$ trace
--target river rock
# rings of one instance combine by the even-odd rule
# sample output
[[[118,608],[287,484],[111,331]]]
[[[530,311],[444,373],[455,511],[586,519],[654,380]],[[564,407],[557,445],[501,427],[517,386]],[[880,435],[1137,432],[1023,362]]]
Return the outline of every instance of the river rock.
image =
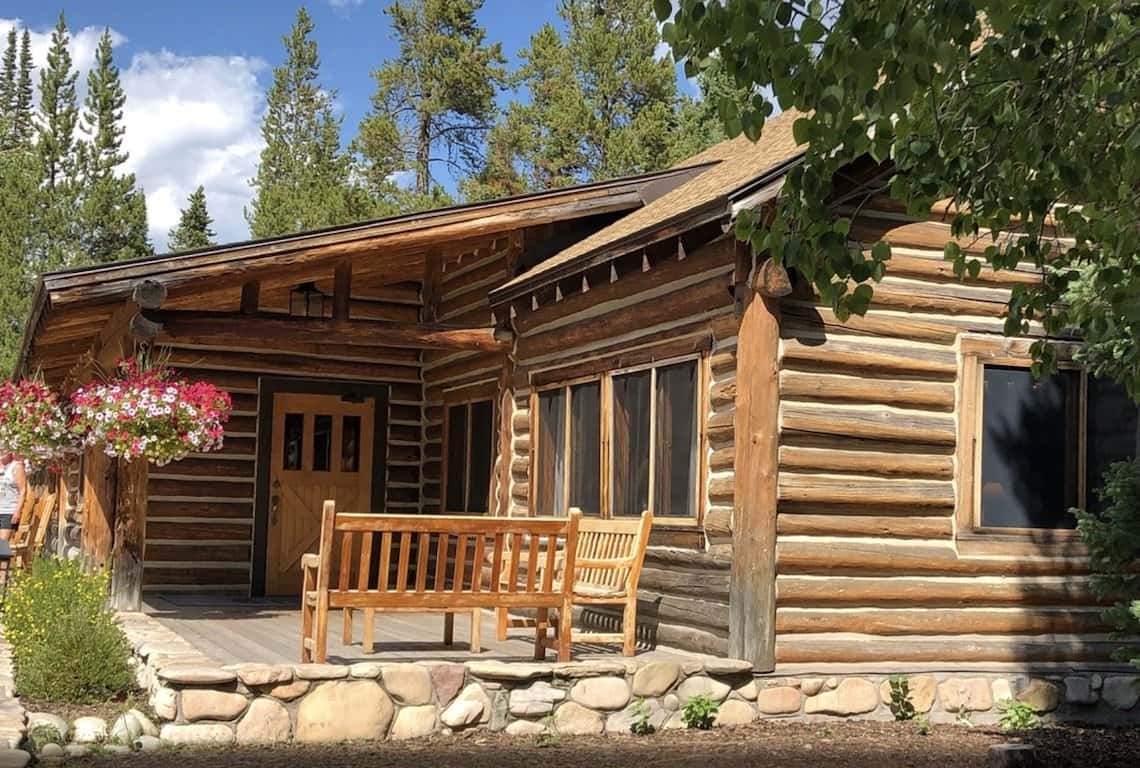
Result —
[[[442,662],[429,665],[429,671],[437,702],[441,706],[445,706],[452,701],[461,689],[466,678],[466,669],[464,665],[457,663]]]
[[[128,712],[121,715],[115,720],[110,729],[109,736],[110,740],[115,743],[130,745],[143,733],[142,725],[137,720],[131,713]]]
[[[167,724],[163,726],[160,732],[161,741],[166,744],[177,746],[223,746],[232,744],[234,740],[234,734],[228,725],[216,723],[183,724]]]
[[[490,699],[480,685],[476,683],[470,683],[458,696],[441,714],[441,721],[450,728],[457,729],[473,725],[477,723],[484,724],[490,721],[492,713],[492,705]]]
[[[1119,710],[1124,711],[1132,709],[1140,699],[1140,677],[1130,676],[1115,676],[1104,678],[1101,694],[1102,700]]]
[[[240,744],[272,744],[288,742],[291,736],[292,728],[290,716],[284,705],[272,698],[261,697],[254,700],[236,727],[235,732],[236,741]]]
[[[1074,704],[1088,705],[1095,704],[1098,698],[1096,693],[1093,689],[1090,681],[1087,677],[1079,676],[1068,676],[1064,678],[1065,693],[1064,697],[1066,702]]]
[[[382,683],[390,696],[399,704],[410,706],[417,706],[431,703],[432,687],[429,670],[423,666],[411,663],[384,665],[381,674]]]
[[[640,720],[643,716],[647,716],[649,725],[655,730],[660,730],[669,716],[668,712],[664,710],[657,699],[644,699],[640,708],[638,702],[632,702],[621,711],[612,713],[606,718],[605,729],[606,733],[621,734],[631,734],[633,725]]]
[[[150,701],[151,707],[157,716],[162,720],[172,721],[177,718],[177,701],[178,693],[174,689],[163,687],[153,691]]]
[[[974,712],[990,710],[993,706],[993,698],[990,684],[985,678],[973,678],[963,679],[953,678],[944,681],[938,685],[938,691],[942,706],[948,712]]]
[[[601,734],[604,726],[604,720],[600,714],[571,700],[561,705],[554,714],[553,723],[555,728],[559,734],[581,736]]]
[[[234,672],[243,684],[250,687],[254,687],[287,683],[294,679],[293,670],[290,666],[253,663],[248,663],[225,667],[225,670]]]
[[[349,667],[342,665],[309,663],[311,664],[300,664],[293,667],[296,679],[315,681],[345,679],[348,675]]]
[[[546,732],[547,728],[542,723],[525,720],[515,720],[506,727],[505,731],[508,735],[516,737],[533,737],[541,735]]]
[[[757,717],[756,710],[747,702],[734,699],[730,699],[721,704],[715,719],[715,724],[719,727],[743,725],[753,722]]]
[[[511,690],[509,696],[509,712],[516,717],[530,717],[547,715],[552,712],[556,703],[566,698],[566,691],[555,687],[544,681],[537,681],[527,688]]]
[[[390,737],[395,740],[403,740],[427,737],[434,732],[437,718],[437,708],[432,704],[416,706],[406,706],[401,708],[396,717],[391,730]]]
[[[542,663],[507,663],[500,661],[480,661],[476,662],[469,662],[465,665],[472,676],[487,680],[522,681],[551,676],[553,671],[553,665]]]
[[[876,709],[879,703],[879,692],[873,684],[863,678],[845,678],[832,690],[826,690],[816,695],[807,698],[804,704],[804,714],[825,714],[841,716],[848,716],[868,713]]]
[[[279,700],[288,702],[296,699],[308,692],[312,684],[308,681],[304,680],[294,680],[290,683],[280,684],[274,687],[269,690],[269,695]]]
[[[245,696],[239,693],[219,691],[207,689],[187,689],[182,692],[182,715],[188,721],[193,722],[202,720],[227,721],[235,719],[245,711],[248,702]]]
[[[932,676],[926,674],[907,677],[908,691],[908,698],[917,713],[928,713],[932,707],[935,699],[937,687],[937,680]],[[889,680],[884,680],[880,686],[880,693],[883,703],[889,706],[891,702],[891,694]]]
[[[145,734],[135,740],[134,747],[136,751],[146,753],[158,751],[162,745],[161,740],[156,736]]]
[[[319,686],[303,699],[297,712],[296,741],[301,742],[330,742],[350,740],[374,740],[384,738],[394,714],[394,706],[390,698],[376,682],[365,680],[328,682]]]
[[[237,678],[235,673],[216,667],[206,665],[186,664],[172,664],[158,670],[158,679],[177,685],[223,685],[235,682]]]
[[[0,768],[23,768],[28,765],[31,759],[30,753],[17,749],[0,749]]]
[[[704,695],[716,702],[721,702],[731,693],[731,686],[724,682],[705,676],[694,676],[683,681],[676,691],[683,705],[695,697]]]
[[[152,720],[144,713],[137,709],[131,708],[127,713],[134,717],[141,729],[141,734],[156,737],[158,736],[159,730]]]
[[[757,695],[756,702],[759,712],[766,715],[780,715],[791,714],[799,712],[801,703],[801,696],[800,691],[789,686],[779,686],[760,690]]]
[[[621,709],[629,702],[630,696],[629,686],[623,678],[605,676],[603,677],[590,677],[579,680],[573,687],[570,694],[572,699],[576,702],[591,709],[609,711]]]
[[[654,697],[663,695],[675,684],[681,672],[680,665],[670,662],[649,662],[636,671],[632,680],[633,695],[640,697]]]
[[[30,734],[38,728],[43,727],[54,729],[58,734],[62,743],[66,743],[70,732],[69,726],[66,720],[54,714],[46,712],[35,712],[27,714],[27,732]]]
[[[1017,699],[1029,705],[1039,714],[1051,712],[1057,709],[1061,701],[1061,692],[1057,686],[1047,681],[1039,679],[1033,679],[1025,689],[1018,694]]]
[[[72,725],[72,739],[75,743],[88,744],[105,742],[108,735],[107,723],[101,718],[89,716],[77,718]]]

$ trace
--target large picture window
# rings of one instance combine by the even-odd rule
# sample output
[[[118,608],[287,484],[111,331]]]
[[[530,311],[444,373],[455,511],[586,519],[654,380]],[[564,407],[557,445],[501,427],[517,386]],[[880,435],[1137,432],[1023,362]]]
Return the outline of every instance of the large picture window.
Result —
[[[446,512],[461,514],[482,514],[488,512],[495,438],[494,405],[490,399],[447,405],[445,419],[444,507]]]
[[[648,508],[659,518],[672,518],[679,522],[695,521],[699,513],[699,361],[693,359],[603,375],[597,379],[540,390],[536,396],[535,512],[541,515],[563,515],[573,506],[588,515],[608,517],[636,516]]]
[[[1034,378],[1027,355],[1015,354],[993,340],[971,339],[964,343],[962,434],[959,447],[963,469],[959,491],[959,530],[1000,533],[1051,531],[1064,534],[1077,526],[1071,507],[1099,508],[1096,491],[1109,464],[1136,457],[1140,438],[1137,408],[1120,386],[1093,377],[1070,363],[1062,362],[1060,369],[1048,378]]]

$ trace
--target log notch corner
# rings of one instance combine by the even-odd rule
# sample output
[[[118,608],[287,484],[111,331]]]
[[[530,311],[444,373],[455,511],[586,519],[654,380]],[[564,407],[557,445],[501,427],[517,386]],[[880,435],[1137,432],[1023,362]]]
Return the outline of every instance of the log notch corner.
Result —
[[[729,598],[729,656],[751,662],[758,671],[772,671],[775,666],[776,576],[776,529],[779,423],[779,295],[784,293],[778,266],[766,261],[757,270],[756,259],[747,243],[738,243],[736,270],[737,295],[743,303],[737,343],[737,393],[734,422],[735,446],[734,473],[733,549]]]

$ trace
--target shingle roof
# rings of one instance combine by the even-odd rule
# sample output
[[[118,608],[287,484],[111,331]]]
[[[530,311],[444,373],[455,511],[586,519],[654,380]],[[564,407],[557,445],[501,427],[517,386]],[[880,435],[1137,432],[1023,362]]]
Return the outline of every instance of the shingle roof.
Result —
[[[803,151],[793,138],[792,125],[801,113],[789,110],[766,122],[760,140],[754,143],[743,135],[718,143],[684,162],[677,167],[711,162],[716,163],[684,184],[565,249],[508,282],[492,292],[492,300],[508,297],[523,286],[543,282],[543,278],[561,274],[575,262],[586,260],[609,249],[615,257],[624,253],[621,249],[623,243],[663,225],[685,214],[722,201],[727,204],[732,193],[801,155]]]

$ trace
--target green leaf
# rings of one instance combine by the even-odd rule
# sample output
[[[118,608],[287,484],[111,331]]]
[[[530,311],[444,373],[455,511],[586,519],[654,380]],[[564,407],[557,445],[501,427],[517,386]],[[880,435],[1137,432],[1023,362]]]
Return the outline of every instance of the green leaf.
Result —
[[[826,30],[819,20],[813,17],[809,17],[803,20],[800,31],[800,40],[811,45],[821,40],[826,35]]]
[[[671,0],[654,0],[653,8],[659,22],[666,22],[671,16],[673,11]]]
[[[792,128],[793,138],[797,144],[807,144],[810,139],[812,128],[811,120],[807,118],[800,118],[794,121]]]

